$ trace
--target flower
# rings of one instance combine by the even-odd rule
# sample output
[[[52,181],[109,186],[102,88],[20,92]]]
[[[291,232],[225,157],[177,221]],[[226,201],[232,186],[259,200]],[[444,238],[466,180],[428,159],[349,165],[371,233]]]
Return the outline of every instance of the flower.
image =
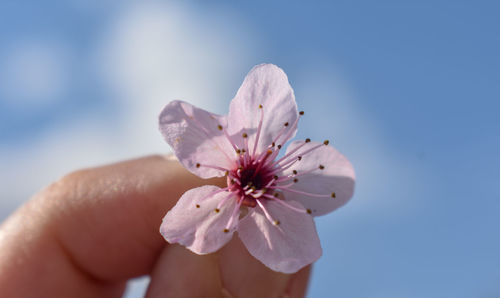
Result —
[[[181,101],[172,101],[162,111],[159,118],[159,129],[179,160],[188,170],[202,178],[227,176],[227,188],[208,185],[188,190],[165,216],[159,230],[168,243],[179,243],[199,255],[215,252],[230,240],[235,230],[251,255],[273,270],[286,273],[292,273],[317,260],[322,252],[313,217],[328,213],[346,203],[353,195],[355,176],[351,163],[326,141],[319,143],[309,139],[292,141],[283,155],[279,154],[285,143],[296,135],[298,120],[305,112],[298,112],[293,91],[284,72],[273,64],[262,64],[253,68],[247,76],[232,102],[227,117],[213,114]]]

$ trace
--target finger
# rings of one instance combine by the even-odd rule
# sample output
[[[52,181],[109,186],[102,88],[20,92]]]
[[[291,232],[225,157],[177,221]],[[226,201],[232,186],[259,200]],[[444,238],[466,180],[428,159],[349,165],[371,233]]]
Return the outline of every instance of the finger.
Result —
[[[11,293],[19,293],[15,290],[46,288],[48,292],[57,288],[62,292],[51,292],[54,296],[63,293],[64,288],[71,290],[79,289],[82,295],[86,293],[82,290],[94,288],[88,296],[98,296],[97,292],[102,290],[103,296],[111,297],[123,290],[124,279],[149,273],[162,249],[166,245],[158,231],[162,216],[173,206],[185,190],[204,184],[215,184],[217,180],[202,180],[186,171],[178,162],[161,157],[155,156],[77,172],[64,178],[38,195],[3,224],[0,231],[0,289],[13,289]],[[64,285],[59,281],[65,279]]]
[[[285,292],[282,298],[301,298],[305,297],[307,291],[307,287],[309,282],[312,264],[303,268],[296,273],[291,277],[285,290]]]
[[[216,298],[221,296],[221,282],[218,267],[217,255],[213,254],[200,256],[193,253],[181,246],[177,245],[168,245],[163,251],[155,266],[151,275],[151,281],[149,285],[146,297],[164,297],[187,298],[195,298],[212,297]]]
[[[232,296],[240,298],[261,297],[279,297],[285,292],[286,286],[292,275],[289,275],[273,271],[249,254],[244,245],[238,237],[234,237],[229,243],[218,252],[220,270],[222,285]]]

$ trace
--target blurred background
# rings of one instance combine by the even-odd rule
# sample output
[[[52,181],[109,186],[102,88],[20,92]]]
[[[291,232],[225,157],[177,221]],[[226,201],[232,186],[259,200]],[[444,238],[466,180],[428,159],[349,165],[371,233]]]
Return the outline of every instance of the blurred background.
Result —
[[[0,220],[4,219],[33,194],[52,181],[72,170],[170,150],[157,131],[157,116],[163,106],[173,99],[181,99],[220,114],[228,113],[228,105],[248,71],[256,64],[271,62],[284,68],[295,91],[299,108],[306,111],[297,138],[328,139],[352,161],[358,175],[354,199],[339,211],[316,219],[325,255],[315,264],[308,297],[500,297],[500,190],[499,186],[500,154],[500,23],[498,2],[473,1],[332,1],[299,3],[291,1],[116,1],[80,0],[58,1],[5,1],[0,2]],[[142,277],[131,284],[126,297],[141,297],[148,280]]]

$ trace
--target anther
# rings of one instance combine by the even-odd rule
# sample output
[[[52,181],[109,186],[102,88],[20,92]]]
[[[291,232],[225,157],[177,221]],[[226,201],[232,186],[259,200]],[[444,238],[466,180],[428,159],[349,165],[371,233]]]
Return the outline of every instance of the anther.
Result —
[[[196,204],[196,208],[200,208],[200,205],[198,204]]]
[[[217,126],[219,130],[223,130],[223,127],[220,125]]]
[[[275,143],[273,141],[271,145],[273,147],[275,147]]]
[[[274,152],[270,149],[268,149],[266,153],[269,155],[273,153]]]
[[[228,176],[229,175],[229,171],[226,171],[225,174],[225,176]]]
[[[307,143],[308,143],[312,140],[309,138],[308,138],[304,141]]]
[[[332,192],[331,195],[332,198],[336,198],[336,196],[335,192]]]
[[[214,211],[217,213],[221,212],[220,211],[220,209],[216,208]]]
[[[239,165],[241,166],[238,166],[239,171],[240,170],[243,170],[243,166]]]
[[[298,156],[297,159],[300,161],[302,158],[302,156]]]
[[[295,170],[293,170],[293,174],[296,175],[297,175],[298,172]]]
[[[279,225],[280,223],[280,221],[279,220],[275,220],[273,223],[275,224],[273,225]]]
[[[322,170],[325,168],[323,165],[319,165],[319,169]]]
[[[247,151],[245,149],[241,149],[241,152],[244,153]]]
[[[304,115],[304,111],[300,111],[299,113],[300,115]]]
[[[329,144],[329,140],[325,140],[323,143],[324,145],[328,145]]]
[[[196,166],[196,168],[200,168],[201,164],[200,166],[200,163],[197,163]]]
[[[290,124],[287,122],[283,125],[286,127]]]
[[[277,148],[280,149],[282,148],[282,145],[278,145]]]
[[[222,231],[225,233],[228,233],[229,231],[230,230],[226,228]]]
[[[276,181],[279,177],[277,175],[274,175],[273,177]]]
[[[237,154],[240,154],[241,152],[240,148],[239,150],[238,148],[236,151]]]
[[[307,213],[310,214],[312,213],[311,209],[306,209]]]
[[[298,181],[297,177],[296,179],[295,177],[293,180],[294,183],[297,183]]]
[[[242,136],[243,138],[247,138],[248,137],[247,133],[243,133]]]
[[[279,197],[279,192],[278,194],[277,192],[272,195],[277,198]]]
[[[259,106],[259,109],[261,109],[263,108],[262,104],[259,104],[258,108]]]

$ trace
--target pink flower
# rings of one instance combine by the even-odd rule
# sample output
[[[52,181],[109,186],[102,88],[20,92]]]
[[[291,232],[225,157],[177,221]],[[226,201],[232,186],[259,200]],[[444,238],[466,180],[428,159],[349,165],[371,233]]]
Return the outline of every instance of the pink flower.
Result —
[[[275,65],[263,64],[253,68],[247,76],[232,102],[227,117],[213,114],[181,101],[173,101],[164,108],[159,118],[160,130],[179,160],[188,170],[202,178],[227,176],[227,188],[208,185],[192,189],[183,194],[174,208],[165,215],[159,231],[169,243],[180,243],[199,255],[215,252],[231,239],[235,230],[252,255],[273,270],[288,273],[292,273],[317,260],[322,252],[313,217],[328,213],[346,203],[353,195],[355,176],[354,171],[349,161],[325,141],[320,143],[308,139],[292,141],[283,156],[279,154],[285,143],[295,136],[299,119],[303,112],[298,113],[293,91],[284,72]]]

